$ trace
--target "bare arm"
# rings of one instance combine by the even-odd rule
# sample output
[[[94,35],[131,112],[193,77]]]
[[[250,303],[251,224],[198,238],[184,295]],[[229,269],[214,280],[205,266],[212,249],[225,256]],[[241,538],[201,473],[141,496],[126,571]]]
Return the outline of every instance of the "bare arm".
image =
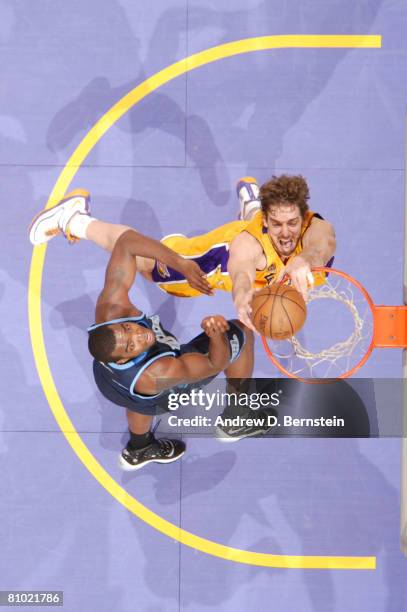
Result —
[[[209,350],[207,355],[195,353],[187,353],[177,358],[173,357],[165,357],[158,360],[145,370],[136,386],[137,391],[144,394],[152,395],[180,384],[196,382],[215,375],[226,368],[230,361],[230,354],[229,345],[225,333],[229,327],[227,322],[220,314],[203,319],[201,326],[209,337]]]
[[[196,263],[190,259],[185,259],[174,251],[158,241],[133,230],[128,230],[118,240],[126,240],[127,247],[132,255],[142,257],[159,261],[181,273],[192,287],[204,294],[211,295],[213,293],[204,273]]]
[[[124,249],[120,248],[124,246],[129,256],[135,259],[136,256],[159,261],[176,270],[182,274],[193,288],[207,295],[212,295],[212,291],[204,273],[196,263],[189,259],[185,259],[169,248],[160,242],[144,235],[131,229],[129,229],[121,234],[115,244],[112,254],[112,257],[117,246],[122,254]],[[134,274],[132,278],[132,284],[134,281]]]
[[[331,258],[334,254],[336,249],[336,242],[334,228],[329,222],[314,217],[310,226],[303,236],[303,250],[301,254],[302,258],[312,267],[324,266]]]
[[[242,232],[231,242],[228,269],[233,285],[232,293],[233,299],[240,321],[246,325],[251,330],[256,331],[250,319],[251,311],[251,302],[253,294],[253,285],[256,275],[256,268],[264,255],[260,244],[255,238],[246,232]]]
[[[104,287],[97,301],[95,319],[97,323],[104,322],[116,318],[131,316],[136,316],[141,313],[130,301],[128,293],[133,284],[137,270],[136,261],[136,256],[131,246],[132,236],[131,231],[127,231],[118,239],[114,247],[106,270]]]
[[[276,281],[279,282],[286,275],[290,276],[294,286],[303,296],[306,299],[308,287],[308,276],[312,268],[321,266],[325,266],[334,254],[336,247],[336,242],[334,228],[329,222],[314,217],[303,237],[303,248],[302,252],[290,261],[280,274]]]
[[[96,322],[102,322],[113,318],[136,315],[140,312],[129,300],[128,293],[134,282],[137,269],[136,260],[137,256],[156,259],[175,269],[183,274],[191,285],[203,293],[211,294],[210,288],[203,273],[195,262],[184,259],[176,253],[161,243],[130,229],[121,235],[116,242],[107,267],[104,288],[99,297],[96,308]]]
[[[182,267],[184,260],[176,253],[162,244],[133,230],[129,229],[122,234],[115,243],[106,271],[104,288],[98,299],[96,310],[96,321],[100,322],[119,317],[137,315],[140,311],[130,302],[128,294],[134,282],[137,269],[137,256],[146,257],[154,256],[175,269]]]

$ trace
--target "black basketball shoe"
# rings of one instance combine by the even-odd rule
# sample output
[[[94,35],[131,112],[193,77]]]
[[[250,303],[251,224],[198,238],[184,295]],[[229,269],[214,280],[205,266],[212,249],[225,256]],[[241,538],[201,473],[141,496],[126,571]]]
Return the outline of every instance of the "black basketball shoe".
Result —
[[[163,463],[170,463],[176,461],[185,453],[186,447],[185,443],[179,440],[162,438],[156,439],[149,445],[139,450],[132,450],[127,446],[123,450],[119,457],[119,467],[126,471],[134,471],[152,462]]]

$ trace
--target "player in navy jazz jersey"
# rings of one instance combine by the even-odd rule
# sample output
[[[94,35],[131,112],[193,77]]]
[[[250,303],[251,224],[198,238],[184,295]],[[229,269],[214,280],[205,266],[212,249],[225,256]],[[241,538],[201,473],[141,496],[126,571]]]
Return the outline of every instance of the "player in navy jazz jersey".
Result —
[[[130,440],[120,456],[119,463],[124,470],[135,470],[152,461],[164,463],[175,461],[185,452],[185,444],[180,440],[156,439],[151,431],[152,417],[165,406],[168,394],[179,386],[184,390],[195,383],[213,378],[224,369],[228,378],[243,379],[250,377],[253,365],[252,350],[253,336],[239,321],[227,321],[220,315],[208,316],[200,323],[204,332],[185,345],[180,345],[174,335],[163,328],[157,315],[148,317],[132,304],[128,295],[136,274],[136,258],[141,251],[147,255],[151,249],[161,248],[163,260],[167,265],[184,266],[186,261],[159,243],[129,229],[120,237],[114,248],[107,268],[104,287],[97,301],[95,323],[89,329],[89,349],[94,358],[94,374],[96,383],[102,394],[114,403],[126,408],[130,436]],[[188,262],[188,274],[200,283],[200,271],[193,262]]]

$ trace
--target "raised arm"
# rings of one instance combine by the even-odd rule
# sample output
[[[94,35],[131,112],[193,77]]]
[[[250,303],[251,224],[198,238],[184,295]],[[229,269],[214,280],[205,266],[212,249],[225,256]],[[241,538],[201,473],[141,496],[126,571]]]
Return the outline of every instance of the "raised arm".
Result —
[[[132,255],[151,259],[159,261],[176,270],[182,274],[193,288],[207,295],[212,295],[212,291],[204,273],[196,263],[189,259],[185,259],[159,241],[146,236],[133,230],[128,230],[118,240],[126,240],[126,246]]]
[[[255,280],[256,272],[256,268],[264,255],[260,244],[253,236],[245,232],[241,232],[231,243],[228,265],[228,270],[233,284],[232,295],[239,319],[243,323],[251,330],[256,331],[250,318],[251,312],[251,302],[253,294],[253,284]]]
[[[133,246],[134,238],[132,235],[137,233],[130,230],[123,234],[117,241],[112,252],[106,271],[104,287],[97,300],[95,322],[99,323],[122,317],[132,316],[136,316],[141,313],[130,301],[128,293],[133,284],[137,270],[136,263],[136,256]]]
[[[120,236],[114,247],[107,267],[104,288],[98,299],[96,310],[96,321],[104,321],[121,316],[133,316],[135,311],[139,312],[128,298],[128,293],[134,281],[137,268],[136,261],[137,256],[156,259],[182,273],[192,286],[203,293],[210,294],[211,290],[203,272],[195,262],[183,258],[160,242],[130,229]]]
[[[302,252],[291,260],[280,274],[276,281],[279,282],[286,274],[290,277],[294,286],[303,296],[306,299],[309,283],[308,282],[309,274],[313,267],[325,266],[335,253],[336,247],[336,242],[334,228],[329,222],[314,217],[303,237],[303,248]]]

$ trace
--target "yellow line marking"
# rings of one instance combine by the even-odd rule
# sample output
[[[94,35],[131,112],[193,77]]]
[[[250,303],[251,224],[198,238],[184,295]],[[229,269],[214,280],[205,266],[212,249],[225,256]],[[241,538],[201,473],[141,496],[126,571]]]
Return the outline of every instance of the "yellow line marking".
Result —
[[[103,487],[118,501],[136,516],[165,535],[202,552],[231,561],[253,565],[280,568],[335,569],[359,569],[372,570],[376,568],[376,557],[354,556],[330,556],[276,555],[238,549],[197,536],[175,525],[156,514],[139,502],[117,483],[94,457],[78,434],[62,403],[55,385],[49,365],[43,336],[41,312],[41,290],[43,269],[47,246],[33,248],[30,270],[28,299],[29,325],[34,358],[45,395],[56,420],[71,447],[88,470]],[[166,83],[198,67],[229,57],[250,52],[280,48],[381,48],[381,37],[373,35],[289,35],[285,36],[270,36],[246,39],[228,43],[208,49],[185,58],[167,67],[144,81],[112,106],[91,129],[70,157],[56,182],[46,206],[47,209],[63,197],[76,173],[90,152],[108,130],[131,108],[148,95]]]

